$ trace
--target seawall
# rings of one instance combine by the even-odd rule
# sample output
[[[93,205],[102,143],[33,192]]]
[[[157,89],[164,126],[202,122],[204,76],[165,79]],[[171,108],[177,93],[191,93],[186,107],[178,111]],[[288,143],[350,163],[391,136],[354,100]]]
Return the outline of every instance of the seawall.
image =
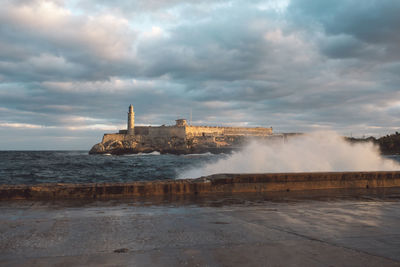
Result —
[[[224,193],[248,193],[277,192],[281,191],[286,192],[308,190],[337,189],[381,188],[400,187],[400,171],[381,171],[377,172],[319,172],[297,173],[276,173],[254,174],[220,174],[194,179],[171,180],[123,183],[79,184],[50,184],[28,185],[4,185],[0,186],[0,200],[35,199],[74,199],[81,198],[100,199],[157,196],[180,195],[194,195]]]

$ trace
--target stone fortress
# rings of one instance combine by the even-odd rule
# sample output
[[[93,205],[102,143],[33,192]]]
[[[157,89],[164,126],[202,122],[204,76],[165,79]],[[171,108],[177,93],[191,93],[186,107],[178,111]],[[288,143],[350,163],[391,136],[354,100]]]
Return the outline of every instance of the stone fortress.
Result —
[[[268,138],[273,136],[272,128],[255,127],[255,128],[236,127],[196,126],[189,125],[185,119],[180,119],[176,120],[176,124],[171,126],[135,126],[133,105],[130,105],[128,115],[127,130],[121,130],[117,133],[108,134],[104,134],[103,138],[101,143],[97,144],[90,150],[89,154],[102,154],[106,153],[115,154],[140,153],[142,152],[147,153],[155,151],[162,153],[184,154],[209,152],[216,153],[226,152],[241,147],[244,142],[250,138]]]

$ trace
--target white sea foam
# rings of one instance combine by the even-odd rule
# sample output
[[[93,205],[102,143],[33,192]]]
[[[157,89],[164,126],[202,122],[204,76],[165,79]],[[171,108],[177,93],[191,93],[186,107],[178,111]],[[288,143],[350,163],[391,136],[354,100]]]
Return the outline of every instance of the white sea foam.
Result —
[[[204,152],[206,153],[201,153],[185,154],[184,154],[180,156],[186,157],[201,156],[209,156],[213,154],[210,152]]]
[[[320,171],[365,171],[388,170],[400,170],[400,165],[394,161],[381,156],[377,147],[371,143],[358,143],[352,144],[346,141],[336,133],[332,132],[316,132],[312,133],[290,138],[285,142],[279,140],[268,142],[251,142],[240,151],[234,153],[226,158],[221,159],[214,163],[207,164],[199,168],[195,168],[184,172],[179,175],[179,178],[194,178],[219,173],[252,173],[275,172],[297,172]]]
[[[160,155],[160,152],[156,151],[152,151],[154,152],[146,153],[142,153],[145,155]]]
[[[141,156],[156,155],[160,155],[160,152],[156,151],[152,151],[154,152],[145,153],[139,152],[141,153],[131,154],[125,154],[122,156],[131,157]]]

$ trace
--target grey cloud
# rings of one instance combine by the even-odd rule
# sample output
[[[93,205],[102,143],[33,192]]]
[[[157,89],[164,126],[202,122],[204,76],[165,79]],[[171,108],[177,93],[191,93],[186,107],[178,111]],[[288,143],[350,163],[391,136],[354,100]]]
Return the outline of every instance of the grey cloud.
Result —
[[[29,81],[66,80],[104,80],[116,75],[132,75],[132,70],[135,65],[135,56],[131,46],[135,43],[136,34],[123,19],[110,16],[102,16],[90,17],[82,15],[76,15],[65,12],[64,6],[54,5],[42,5],[42,1],[34,1],[24,5],[13,2],[6,3],[0,11],[0,49],[0,71],[6,81],[19,81],[24,80]],[[52,17],[48,19],[48,12]]]
[[[127,17],[139,16],[142,18],[149,15],[149,14],[154,15],[156,13],[155,17],[161,18],[165,17],[166,10],[171,10],[179,8],[183,6],[189,6],[191,10],[197,9],[194,7],[202,7],[202,6],[206,9],[211,9],[213,6],[221,4],[229,4],[229,2],[222,0],[188,0],[183,3],[182,1],[178,0],[154,0],[140,1],[118,0],[113,1],[101,0],[81,0],[75,2],[74,7],[85,11],[96,12],[107,12],[112,11]]]
[[[182,80],[198,81],[219,80],[227,81],[259,79],[264,80],[274,80],[281,79],[281,74],[275,75],[281,68],[287,70],[294,69],[299,70],[308,63],[296,61],[301,52],[306,58],[311,51],[304,51],[306,43],[301,44],[291,43],[296,41],[303,42],[298,36],[288,36],[279,29],[279,23],[267,18],[268,12],[240,6],[223,8],[220,12],[205,20],[182,25],[171,29],[169,37],[141,43],[138,48],[140,57],[153,59],[145,66],[145,74],[151,76],[169,75],[175,79]]]
[[[365,46],[369,45],[369,52],[372,53],[380,54],[380,60],[390,61],[399,59],[400,53],[398,44],[400,40],[400,18],[398,15],[400,11],[400,2],[395,0],[370,0],[366,1],[346,0],[331,0],[323,1],[301,0],[292,0],[288,13],[294,17],[294,22],[298,25],[302,25],[313,31],[315,30],[315,23],[320,24],[327,35],[331,35],[338,36],[336,40],[327,47],[322,46],[322,51],[326,53],[328,56],[337,57],[343,56],[344,58],[350,55],[365,54],[357,49],[364,50]],[[345,40],[343,36],[347,36],[347,40]],[[347,49],[351,50],[346,52]]]
[[[399,98],[399,60],[397,19],[395,15],[400,5],[393,1],[368,1],[362,7],[359,1],[318,1],[292,0],[287,11],[281,13],[257,7],[264,1],[240,1],[222,2],[132,1],[98,2],[91,8],[92,2],[56,2],[55,7],[70,13],[50,13],[62,20],[37,28],[11,12],[20,2],[6,1],[6,7],[0,11],[0,122],[16,126],[25,124],[44,125],[44,129],[29,129],[26,133],[34,139],[41,134],[52,140],[45,145],[55,145],[64,135],[75,146],[98,141],[103,131],[84,128],[93,124],[125,125],[127,105],[134,104],[138,124],[170,124],[178,117],[188,117],[191,109],[195,124],[273,126],[276,131],[307,131],[317,127],[330,127],[346,132],[374,132],[380,134],[382,129],[373,130],[372,126],[393,129],[399,122],[395,100]],[[14,134],[19,130],[0,127],[0,134],[12,140],[14,135],[22,141],[23,135]],[[139,25],[161,27],[158,34],[146,33]],[[26,6],[40,5],[41,0],[25,2]],[[74,126],[80,130],[67,130]]]
[[[0,106],[8,109],[8,112],[3,111],[1,122],[31,123],[46,126],[71,126],[95,123],[88,121],[73,121],[70,117],[85,117],[97,119],[101,122],[106,122],[119,125],[125,123],[125,114],[129,104],[134,103],[138,114],[137,122],[144,124],[159,124],[174,120],[184,109],[188,112],[190,103],[180,96],[180,85],[164,81],[149,85],[144,84],[138,86],[128,83],[124,87],[116,90],[111,87],[117,87],[116,83],[86,83],[79,82],[75,83],[47,84],[41,83],[9,84],[0,91]],[[157,114],[157,116],[149,116],[145,114]],[[167,114],[165,110],[171,111]],[[105,87],[97,90],[101,86]]]
[[[370,0],[361,2],[354,0],[329,0],[316,2],[311,0],[292,0],[288,11],[296,16],[296,21],[317,21],[321,23],[328,34],[346,34],[353,35],[358,38],[370,42],[376,42],[378,43],[399,38],[394,34],[399,32],[398,26],[400,21],[398,14],[400,9],[400,3],[395,0]]]
[[[369,54],[369,52],[366,44],[356,39],[352,36],[344,35],[334,35],[336,36],[324,38],[321,43],[321,51],[326,55],[333,58],[355,58],[359,57],[363,54]]]

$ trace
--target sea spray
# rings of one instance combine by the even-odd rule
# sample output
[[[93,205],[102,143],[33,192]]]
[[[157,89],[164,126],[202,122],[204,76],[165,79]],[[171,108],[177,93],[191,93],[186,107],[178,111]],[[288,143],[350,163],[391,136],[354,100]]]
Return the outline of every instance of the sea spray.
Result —
[[[178,178],[194,178],[219,173],[254,173],[277,172],[298,172],[321,171],[366,171],[389,170],[400,170],[400,165],[394,161],[382,157],[379,152],[379,148],[371,143],[358,143],[352,144],[348,142],[341,136],[334,132],[316,132],[289,138],[284,142],[284,139],[266,142],[254,141],[245,146],[241,151],[235,152],[227,158],[221,159],[214,163],[210,163],[198,168],[191,169],[180,174]]]

